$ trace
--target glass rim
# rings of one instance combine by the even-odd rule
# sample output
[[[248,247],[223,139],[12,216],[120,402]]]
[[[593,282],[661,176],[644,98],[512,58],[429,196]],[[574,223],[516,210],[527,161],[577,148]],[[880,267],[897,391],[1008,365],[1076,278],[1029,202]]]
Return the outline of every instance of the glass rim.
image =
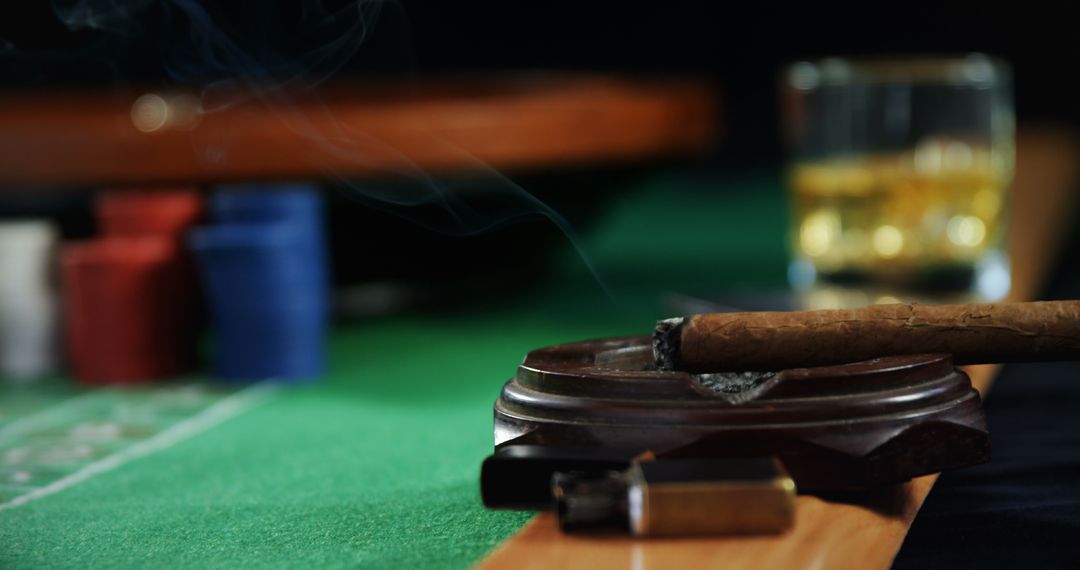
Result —
[[[964,55],[941,56],[939,55],[831,57],[793,62],[785,67],[783,78],[788,86],[800,91],[810,91],[823,87],[837,87],[860,84],[933,84],[982,87],[1004,85],[1011,81],[1011,68],[1005,60],[980,53],[972,53]]]

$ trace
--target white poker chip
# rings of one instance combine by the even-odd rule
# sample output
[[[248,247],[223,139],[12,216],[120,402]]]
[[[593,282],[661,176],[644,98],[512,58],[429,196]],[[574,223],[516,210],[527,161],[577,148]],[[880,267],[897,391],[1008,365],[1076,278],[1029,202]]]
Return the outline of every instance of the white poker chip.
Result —
[[[26,380],[46,375],[54,371],[57,363],[58,310],[53,278],[53,266],[58,235],[55,225],[45,220],[0,221],[0,377],[9,380]]]

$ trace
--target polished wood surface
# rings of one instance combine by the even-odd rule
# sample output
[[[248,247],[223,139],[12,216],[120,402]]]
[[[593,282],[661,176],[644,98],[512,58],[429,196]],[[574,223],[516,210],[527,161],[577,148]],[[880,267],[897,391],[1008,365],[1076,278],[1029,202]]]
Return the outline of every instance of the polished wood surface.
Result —
[[[938,476],[930,475],[845,502],[803,495],[797,498],[795,528],[789,533],[774,537],[637,540],[625,537],[587,538],[560,534],[549,514],[540,515],[478,565],[484,569],[556,568],[597,570],[620,568],[644,569],[655,568],[821,568],[888,569],[921,505]],[[1052,130],[1023,131],[1018,143],[1017,175],[1014,187],[1009,245],[1012,258],[1014,279],[1011,300],[1035,299],[1056,255],[1074,203],[1073,191],[1078,177],[1076,162],[1080,155],[1075,137]],[[966,368],[976,388],[985,394],[998,367],[984,365]]]
[[[502,78],[471,78],[331,86],[317,91],[277,89],[218,89],[205,91],[14,93],[0,94],[0,185],[101,185],[200,182],[278,178],[358,177],[376,175],[418,176],[460,170],[534,168],[626,161],[699,152],[715,141],[718,130],[715,92],[702,81],[633,79],[610,76],[522,75]]]

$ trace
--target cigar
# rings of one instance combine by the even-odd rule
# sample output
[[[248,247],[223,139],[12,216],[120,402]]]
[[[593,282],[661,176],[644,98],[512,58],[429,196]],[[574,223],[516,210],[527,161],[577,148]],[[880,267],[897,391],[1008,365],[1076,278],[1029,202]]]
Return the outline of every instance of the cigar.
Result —
[[[906,304],[878,305],[855,309],[783,312],[747,312],[702,314],[658,321],[652,342],[657,368],[701,373],[731,371],[766,371],[841,364],[887,356],[932,353],[950,353],[957,364],[1080,360],[1080,300],[1013,303],[938,305]]]

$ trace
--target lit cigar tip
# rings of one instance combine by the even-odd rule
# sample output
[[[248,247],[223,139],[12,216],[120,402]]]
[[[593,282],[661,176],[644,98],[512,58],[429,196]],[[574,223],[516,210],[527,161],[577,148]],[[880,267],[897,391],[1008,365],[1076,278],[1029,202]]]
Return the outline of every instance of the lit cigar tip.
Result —
[[[658,321],[653,336],[653,355],[657,369],[669,371],[676,369],[681,330],[685,322],[685,317],[676,317]]]

